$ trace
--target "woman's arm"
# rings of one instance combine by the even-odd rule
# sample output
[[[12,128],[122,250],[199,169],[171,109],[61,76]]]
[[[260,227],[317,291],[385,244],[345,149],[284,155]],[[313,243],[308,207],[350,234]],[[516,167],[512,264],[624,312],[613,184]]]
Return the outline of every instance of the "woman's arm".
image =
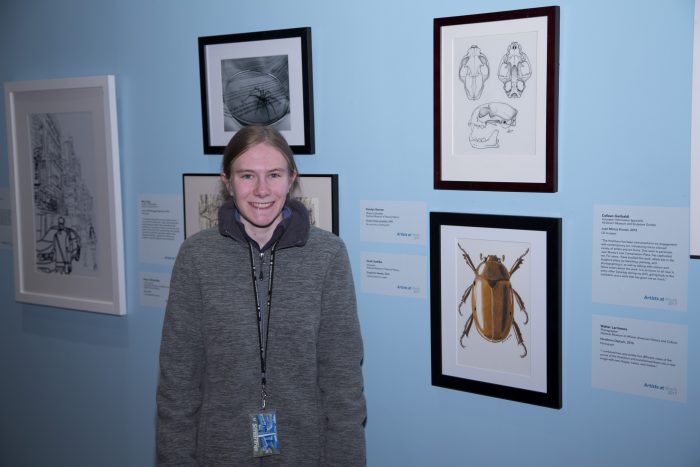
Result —
[[[176,261],[172,273],[167,307],[164,320],[160,353],[160,375],[157,392],[157,425],[156,436],[157,462],[159,466],[174,465],[196,465],[196,446],[199,410],[202,402],[201,386],[204,372],[205,359],[200,316],[202,302],[198,276],[193,256],[188,254],[187,244],[183,244]]]
[[[321,464],[325,466],[365,466],[365,445],[364,424],[366,417],[366,406],[363,391],[363,380],[361,366],[363,355],[363,347],[357,312],[355,290],[348,255],[345,247],[342,243],[337,253],[333,258],[324,280],[321,319],[317,352],[318,356],[318,378],[326,421],[324,450]]]

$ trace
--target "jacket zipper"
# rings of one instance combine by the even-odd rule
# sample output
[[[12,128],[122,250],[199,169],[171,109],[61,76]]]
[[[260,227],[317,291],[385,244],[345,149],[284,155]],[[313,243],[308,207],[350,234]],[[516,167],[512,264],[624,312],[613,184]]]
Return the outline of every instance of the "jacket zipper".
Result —
[[[264,277],[263,275],[264,263],[264,252],[261,251],[259,254],[260,256],[260,267],[259,280],[262,281]]]

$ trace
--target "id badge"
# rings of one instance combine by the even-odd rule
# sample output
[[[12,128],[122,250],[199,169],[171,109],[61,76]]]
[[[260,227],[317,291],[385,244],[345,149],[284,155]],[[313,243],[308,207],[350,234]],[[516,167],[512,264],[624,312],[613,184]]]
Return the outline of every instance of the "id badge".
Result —
[[[278,454],[280,453],[277,432],[276,411],[268,411],[250,415],[251,426],[254,457],[261,457]]]

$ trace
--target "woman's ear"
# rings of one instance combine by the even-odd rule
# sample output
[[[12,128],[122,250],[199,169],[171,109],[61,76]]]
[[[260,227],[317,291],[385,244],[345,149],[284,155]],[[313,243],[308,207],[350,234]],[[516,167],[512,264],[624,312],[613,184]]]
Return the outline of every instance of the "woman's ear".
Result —
[[[233,191],[230,185],[229,179],[227,178],[225,173],[223,172],[221,173],[220,174],[220,179],[224,186],[226,190],[231,196],[233,195]]]
[[[295,171],[293,171],[290,176],[290,179],[288,193],[288,197],[291,196],[297,186],[296,181],[297,181],[298,173]]]

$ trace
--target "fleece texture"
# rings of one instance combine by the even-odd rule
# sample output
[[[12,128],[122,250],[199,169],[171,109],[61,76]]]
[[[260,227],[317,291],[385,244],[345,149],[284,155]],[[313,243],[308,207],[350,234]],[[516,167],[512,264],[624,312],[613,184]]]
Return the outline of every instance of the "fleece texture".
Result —
[[[253,457],[249,416],[260,411],[261,378],[257,320],[248,240],[240,224],[235,221],[235,208],[230,201],[221,208],[219,227],[201,231],[182,244],[174,266],[163,328],[160,355],[160,377],[157,392],[157,465],[250,466],[360,466],[365,464],[364,423],[366,412],[361,369],[362,345],[356,307],[355,291],[346,246],[336,235],[308,225],[308,216],[302,204],[290,200],[291,217],[277,234],[267,353],[267,408],[276,411],[281,454],[261,459]],[[263,273],[263,285],[269,278],[269,248],[262,255],[254,244],[254,257]]]

